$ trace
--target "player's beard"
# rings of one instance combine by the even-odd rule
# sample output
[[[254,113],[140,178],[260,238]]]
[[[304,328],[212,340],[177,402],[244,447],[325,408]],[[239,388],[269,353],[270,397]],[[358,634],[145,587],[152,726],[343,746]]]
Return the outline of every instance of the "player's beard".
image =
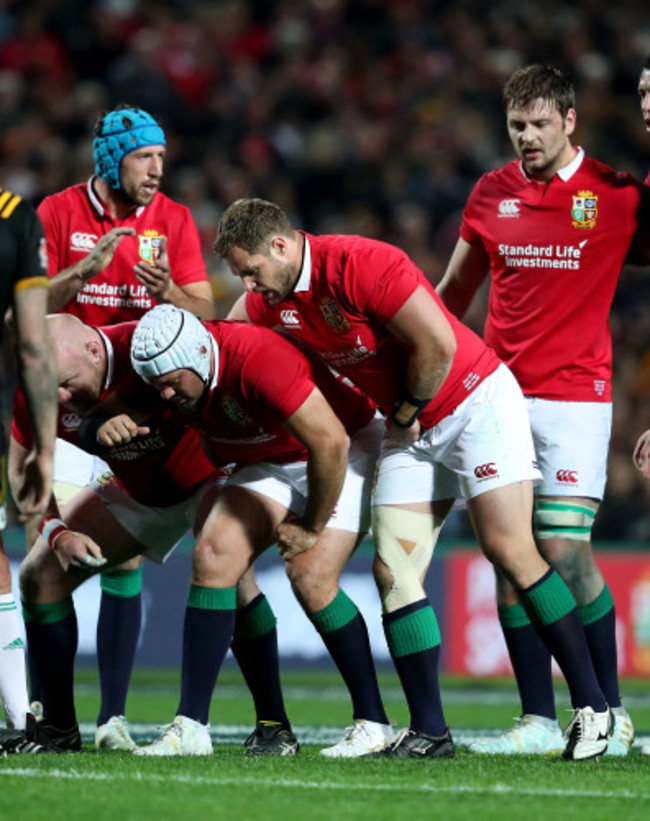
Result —
[[[274,273],[274,287],[263,292],[263,298],[272,305],[276,305],[285,300],[291,295],[295,287],[298,276],[294,274],[290,263],[285,261],[276,261]]]
[[[131,185],[127,188],[122,187],[117,193],[128,206],[132,208],[147,206],[152,202],[158,190],[157,187],[153,193],[145,189],[143,184],[136,187]]]

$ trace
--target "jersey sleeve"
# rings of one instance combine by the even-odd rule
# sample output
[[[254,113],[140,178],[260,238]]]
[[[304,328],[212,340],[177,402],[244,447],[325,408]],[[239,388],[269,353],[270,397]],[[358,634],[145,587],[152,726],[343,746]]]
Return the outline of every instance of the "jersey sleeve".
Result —
[[[374,248],[369,252],[351,258],[346,267],[346,276],[345,289],[349,294],[350,304],[364,316],[373,318],[385,325],[390,321],[419,286],[426,282],[423,273],[409,258],[404,252],[397,248],[383,243],[375,243]]]
[[[47,270],[49,277],[53,276],[63,269],[61,249],[60,245],[61,227],[59,212],[54,206],[53,197],[47,197],[42,201],[37,210],[40,219],[44,230],[47,255]]]
[[[279,335],[272,332],[277,337],[276,344],[260,344],[254,358],[249,358],[246,365],[242,371],[241,382],[244,395],[253,402],[265,405],[275,414],[278,421],[284,422],[298,410],[314,389],[314,385],[309,364],[306,359],[294,346]]]
[[[480,180],[474,187],[466,203],[463,213],[460,230],[460,237],[471,246],[479,246],[483,245],[480,233],[477,229],[478,211],[477,207],[480,195],[482,180]]]
[[[171,278],[178,285],[184,285],[196,282],[209,281],[204,260],[202,254],[198,230],[188,208],[177,204],[178,213],[172,221],[173,229],[168,238],[168,253],[171,270]]]

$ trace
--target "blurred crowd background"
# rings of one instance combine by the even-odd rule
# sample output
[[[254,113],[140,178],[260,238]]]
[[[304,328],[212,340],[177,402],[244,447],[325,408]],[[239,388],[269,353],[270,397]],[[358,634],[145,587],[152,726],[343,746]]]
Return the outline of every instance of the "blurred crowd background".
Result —
[[[100,111],[123,101],[144,108],[161,121],[167,133],[169,155],[162,190],[190,207],[199,229],[219,315],[223,317],[242,287],[211,255],[215,224],[222,210],[238,196],[261,196],[282,204],[297,226],[313,232],[359,233],[391,242],[406,250],[435,284],[441,276],[457,236],[462,209],[471,187],[482,173],[512,159],[500,98],[503,82],[517,66],[538,61],[562,68],[576,84],[578,119],[576,142],[595,158],[644,179],[650,169],[650,140],[641,118],[636,87],[643,62],[650,53],[650,9],[647,0],[572,0],[293,0],[0,0],[0,182],[36,204],[45,196],[89,177],[92,172],[92,127]],[[633,469],[630,456],[637,436],[650,425],[650,269],[625,269],[611,319],[614,342],[615,412],[607,496],[595,528],[595,539],[650,542],[650,488]],[[12,380],[5,365],[0,374],[5,426],[10,412]],[[480,331],[485,308],[485,294],[466,321]],[[463,535],[467,525],[461,515],[446,535]]]

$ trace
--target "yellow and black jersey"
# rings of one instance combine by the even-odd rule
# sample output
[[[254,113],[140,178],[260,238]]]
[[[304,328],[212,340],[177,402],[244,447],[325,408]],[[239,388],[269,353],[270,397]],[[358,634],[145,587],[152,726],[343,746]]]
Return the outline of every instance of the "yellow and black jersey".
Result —
[[[7,309],[11,304],[14,292],[33,287],[47,287],[48,283],[44,236],[42,226],[34,208],[18,195],[0,187],[0,317],[4,316]],[[0,321],[0,335],[2,326]]]

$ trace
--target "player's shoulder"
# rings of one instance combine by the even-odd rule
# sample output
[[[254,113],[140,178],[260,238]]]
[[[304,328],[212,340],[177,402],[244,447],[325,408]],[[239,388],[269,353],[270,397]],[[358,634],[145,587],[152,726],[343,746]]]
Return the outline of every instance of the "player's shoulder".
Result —
[[[609,184],[613,187],[641,189],[644,185],[630,173],[614,169],[605,163],[590,157],[586,156],[580,171],[589,175],[596,180]]]
[[[0,186],[0,224],[7,226],[11,229],[17,230],[27,227],[31,227],[38,224],[38,220],[35,208],[19,194],[16,193],[10,189]]]
[[[185,205],[178,202],[162,192],[158,191],[152,203],[148,206],[148,210],[153,211],[159,216],[164,216],[175,219],[179,219],[180,217],[187,218],[191,213],[189,208]]]
[[[406,257],[406,253],[401,249],[384,241],[358,235],[341,235],[333,234],[316,236],[307,235],[312,251],[312,255],[317,262],[319,259],[328,261],[336,265],[347,264],[358,261],[365,261],[374,257],[379,257],[385,260],[388,257]]]
[[[128,320],[130,321],[121,322],[103,326],[99,326],[99,330],[109,338],[113,344],[124,344],[129,345],[135,328],[137,324],[138,320]]]
[[[521,168],[520,160],[514,159],[504,165],[486,171],[477,181],[475,188],[481,190],[490,190],[491,188],[510,187],[514,184],[526,184],[526,179]]]
[[[39,206],[39,212],[48,207],[56,209],[64,207],[72,202],[77,202],[87,197],[87,183],[78,183],[48,195],[44,197]]]

